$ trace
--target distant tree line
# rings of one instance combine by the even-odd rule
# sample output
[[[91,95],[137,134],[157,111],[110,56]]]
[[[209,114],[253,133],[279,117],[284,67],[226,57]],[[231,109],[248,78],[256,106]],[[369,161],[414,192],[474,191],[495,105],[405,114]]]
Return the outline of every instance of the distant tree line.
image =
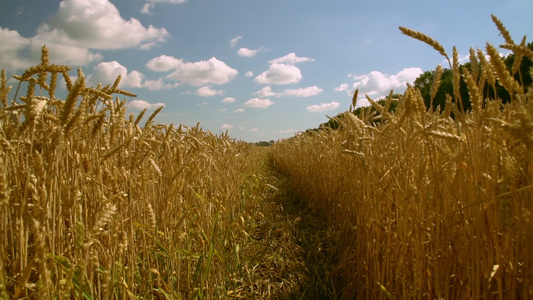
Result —
[[[260,146],[265,147],[270,146],[276,142],[273,140],[270,141],[261,141],[254,143],[253,144],[257,146]]]

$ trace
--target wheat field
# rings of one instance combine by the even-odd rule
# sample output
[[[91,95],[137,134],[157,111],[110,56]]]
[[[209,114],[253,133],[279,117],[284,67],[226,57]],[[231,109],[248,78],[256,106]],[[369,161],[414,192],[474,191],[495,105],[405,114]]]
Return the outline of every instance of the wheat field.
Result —
[[[489,44],[486,49],[488,60],[482,51],[471,50],[472,71],[458,68],[458,57],[455,47],[450,65],[454,78],[454,95],[449,95],[445,110],[427,110],[419,90],[410,86],[400,99],[395,113],[387,109],[395,99],[390,96],[383,105],[368,98],[375,110],[363,109],[357,116],[351,110],[333,119],[341,126],[338,130],[325,129],[305,133],[275,145],[271,155],[277,167],[291,179],[295,192],[311,206],[327,214],[330,226],[341,233],[339,265],[332,276],[337,276],[342,299],[525,299],[533,297],[533,227],[531,214],[533,206],[533,106],[531,102],[533,87],[522,86],[505,66],[495,47]],[[481,91],[493,88],[497,81],[514,97],[510,103],[503,104],[499,98],[483,98]],[[458,83],[461,76],[465,77],[473,109],[464,112],[460,104]],[[429,44],[449,60],[444,48],[433,39],[413,30],[400,28],[405,34]],[[509,44],[505,46],[533,59],[532,53],[522,45]],[[494,18],[508,44],[512,42],[502,25]],[[434,86],[438,87],[439,76],[435,76]],[[355,92],[353,108],[357,105]]]
[[[419,32],[401,26],[402,33],[429,44],[447,59],[454,76],[454,91],[443,110],[427,109],[419,90],[411,86],[398,100],[390,96],[383,103],[367,98],[373,106],[356,114],[357,90],[349,111],[331,119],[339,124],[339,129],[323,128],[301,134],[268,147],[260,147],[195,127],[155,124],[154,119],[162,107],[149,114],[145,110],[136,116],[126,114],[127,98],[136,96],[119,88],[120,76],[112,85],[88,87],[81,68],[73,79],[70,67],[50,64],[47,47],[43,47],[41,62],[15,78],[21,83],[13,90],[2,71],[0,83],[0,299],[303,299],[307,298],[362,299],[533,299],[533,202],[533,88],[514,79],[520,70],[506,68],[496,48],[488,43],[485,51],[471,49],[472,69],[460,68],[455,47],[451,58],[437,41]],[[524,44],[515,44],[501,22],[492,17],[510,49],[521,59],[533,54]],[[507,104],[497,97],[485,98],[483,91],[495,89],[497,82],[513,97]],[[463,109],[458,84],[461,77],[466,81],[473,109]],[[440,78],[436,75],[431,94],[434,98]],[[55,94],[65,84],[64,100]],[[391,103],[398,102],[395,112],[390,110]]]

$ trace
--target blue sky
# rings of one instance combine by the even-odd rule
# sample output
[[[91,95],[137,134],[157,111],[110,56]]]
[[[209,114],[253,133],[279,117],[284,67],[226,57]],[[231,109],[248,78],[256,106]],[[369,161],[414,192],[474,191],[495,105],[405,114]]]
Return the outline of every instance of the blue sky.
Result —
[[[326,115],[333,116],[348,109],[354,89],[359,87],[362,106],[365,92],[375,100],[388,94],[391,89],[399,93],[423,71],[433,69],[439,64],[446,66],[442,57],[429,46],[401,34],[397,26],[404,26],[423,32],[439,41],[450,54],[454,45],[464,60],[470,47],[485,49],[486,42],[498,45],[504,43],[490,17],[493,13],[502,21],[518,43],[524,35],[533,36],[533,2],[529,0],[409,1],[390,0],[364,1],[276,0],[46,0],[0,0],[0,66],[11,76],[38,62],[41,46],[46,43],[50,51],[52,63],[82,67],[92,85],[112,83],[118,74],[122,75],[121,88],[136,93],[138,97],[129,99],[129,111],[137,115],[144,108],[154,109],[161,105],[166,105],[155,121],[193,126],[198,122],[205,129],[217,134],[226,131],[234,138],[253,142],[286,138],[327,121]]]

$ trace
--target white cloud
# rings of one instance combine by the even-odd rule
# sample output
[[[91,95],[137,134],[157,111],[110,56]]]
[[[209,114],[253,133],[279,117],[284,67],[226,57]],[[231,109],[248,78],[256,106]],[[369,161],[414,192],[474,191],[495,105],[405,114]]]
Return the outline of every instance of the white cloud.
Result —
[[[223,124],[222,123],[221,129],[224,130],[229,130],[233,128],[233,125],[229,124],[225,124],[227,123]]]
[[[345,83],[342,84],[337,87],[336,86],[334,90],[340,92],[340,91],[344,91],[349,90],[347,89],[351,86],[349,84]]]
[[[311,61],[315,61],[315,59],[308,57],[299,57],[294,53],[290,53],[282,57],[271,60],[271,61],[268,62],[272,64],[280,63],[289,64],[293,64],[301,62]]]
[[[119,49],[132,48],[147,49],[165,42],[169,35],[166,29],[152,26],[145,27],[135,17],[128,20],[123,19],[115,6],[107,0],[65,0],[60,3],[58,11],[48,22],[40,25],[32,38],[23,38],[18,32],[0,28],[2,58],[0,62],[5,60],[10,62],[1,64],[12,69],[20,69],[39,60],[42,46],[47,45],[51,62],[56,64],[77,65],[85,65],[102,59],[102,55],[94,50]],[[30,54],[32,60],[20,58],[22,51]]]
[[[151,59],[146,65],[146,67],[150,69],[150,70],[162,72],[168,71],[177,68],[180,64],[184,63],[182,59],[178,59],[174,57],[165,55],[161,55],[161,56]]]
[[[243,112],[246,110],[242,108],[240,108],[233,111],[236,112]]]
[[[252,57],[254,56],[262,50],[263,49],[262,47],[257,49],[256,49],[240,48],[237,52],[238,55],[242,57]]]
[[[355,89],[359,89],[359,94],[363,99],[365,94],[367,94],[371,97],[380,98],[385,96],[392,90],[398,93],[404,92],[408,83],[413,83],[418,76],[423,73],[422,68],[406,68],[394,75],[384,74],[378,71],[373,71],[367,74],[358,76],[353,76],[354,81],[351,91],[347,89],[347,93],[351,94]]]
[[[243,106],[247,107],[260,108],[267,108],[275,103],[269,99],[265,99],[253,98],[244,103]]]
[[[222,102],[223,103],[232,103],[236,101],[236,99],[232,97],[227,97],[223,99]]]
[[[217,95],[221,95],[225,92],[222,90],[217,90],[213,89],[209,86],[203,86],[198,89],[196,93],[197,95],[205,97],[211,97]]]
[[[131,87],[138,88],[143,87],[142,82],[144,75],[137,71],[133,71],[129,72],[127,68],[116,61],[112,61],[110,62],[102,62],[95,66],[91,75],[87,76],[87,82],[92,85],[96,86],[98,83],[102,83],[102,85],[112,84],[120,74],[121,80],[119,86],[122,87]]]
[[[49,50],[49,57],[50,61],[57,64],[72,65],[86,65],[92,62],[98,61],[102,59],[102,55],[97,52],[91,51],[88,47],[81,45],[75,41],[71,41],[68,37],[56,29],[49,31],[45,31],[49,29],[48,25],[42,25],[39,29],[37,35],[30,39],[29,51],[31,56],[36,59],[40,57],[41,53],[41,49],[43,45],[46,45]]]
[[[171,84],[167,84],[163,83],[162,77],[157,80],[145,80],[143,87],[145,87],[149,89],[150,90],[154,90],[171,89],[176,87],[180,85],[177,83]]]
[[[251,71],[248,71],[243,75],[246,77],[251,77],[255,74]]]
[[[133,100],[129,102],[128,107],[129,108],[142,110],[145,109],[156,109],[162,106],[166,106],[165,105],[164,103],[150,103],[144,100]]]
[[[286,84],[295,83],[299,82],[302,78],[302,74],[299,68],[294,66],[281,63],[272,63],[267,71],[264,72],[255,78],[254,81],[259,83],[266,84]]]
[[[270,86],[266,86],[261,89],[261,90],[254,93],[252,94],[255,95],[259,95],[257,96],[261,98],[270,97],[274,97],[279,95],[279,93],[273,92],[271,87]]]
[[[304,88],[294,89],[287,89],[281,92],[274,92],[270,86],[265,86],[261,90],[254,93],[253,94],[261,98],[268,97],[294,96],[297,97],[307,97],[314,96],[319,94],[324,90],[317,86],[313,86]]]
[[[332,102],[328,103],[321,103],[320,105],[316,105],[308,106],[307,109],[310,112],[320,112],[337,109],[340,105],[340,103],[336,102]]]
[[[15,72],[26,69],[34,63],[31,61],[20,56],[20,51],[29,46],[30,40],[21,36],[18,32],[13,30],[2,28],[0,26],[0,40],[2,41],[0,44],[0,53],[2,54],[0,57],[0,62],[1,68],[9,72]]]
[[[124,20],[115,6],[107,0],[64,0],[60,4],[58,13],[50,19],[49,24],[42,25],[38,30],[37,37],[42,36],[53,38],[52,42],[57,42],[63,45],[66,40],[80,47],[96,49],[120,49],[134,47],[141,47],[148,44],[152,45],[166,41],[169,35],[165,28],[157,28],[151,25],[146,28],[136,19]]]
[[[207,61],[191,62],[183,62],[177,63],[172,73],[167,76],[168,78],[179,81],[182,81],[192,85],[219,84],[224,84],[232,80],[238,73],[238,71],[230,67],[222,61],[219,60],[215,57],[213,57]]]
[[[230,39],[230,43],[231,47],[235,47],[239,40],[243,38],[242,36],[238,36],[236,37],[231,40]]]
[[[316,86],[312,86],[310,87],[295,89],[288,89],[286,90],[282,93],[283,95],[301,97],[307,97],[314,96],[319,94],[324,90]]]
[[[145,75],[135,70],[129,72],[127,68],[116,61],[109,62],[102,62],[95,66],[93,70],[93,73],[87,76],[87,83],[96,87],[100,82],[103,85],[112,84],[120,74],[121,79],[119,87],[126,88],[147,88],[151,90],[171,89],[179,85],[177,83],[171,84],[165,84],[161,78],[157,80],[144,80]]]
[[[141,11],[141,13],[145,14],[149,14],[153,13],[150,11],[155,7],[156,3],[169,3],[173,4],[182,3],[186,2],[188,0],[148,0],[144,5]]]

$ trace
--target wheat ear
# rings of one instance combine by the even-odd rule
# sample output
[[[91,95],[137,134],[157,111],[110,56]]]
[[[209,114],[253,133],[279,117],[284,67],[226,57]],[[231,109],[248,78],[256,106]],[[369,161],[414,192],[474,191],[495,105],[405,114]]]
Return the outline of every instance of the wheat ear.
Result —
[[[507,44],[514,44],[514,42],[510,35],[509,31],[507,30],[503,24],[495,15],[491,15],[491,17],[493,21],[504,38]]]
[[[453,71],[452,69],[453,77],[453,91],[456,103],[456,105],[458,101],[462,113],[464,113],[464,109],[462,99],[460,92],[460,80],[461,76],[459,68],[459,63],[458,52],[455,46],[453,48]]]
[[[161,106],[153,112],[148,119],[145,124],[144,128],[146,128],[150,125],[152,121],[155,117],[164,107],[165,106]]]
[[[357,103],[358,91],[358,89],[356,89],[353,95],[352,100],[352,109],[355,111]]]
[[[520,53],[523,55],[533,59],[533,50],[529,49],[528,47],[521,44],[522,45],[508,44],[503,44],[505,45],[500,45],[501,48],[507,49],[512,51],[516,54]]]
[[[510,92],[512,98],[512,92],[514,91],[523,93],[523,89],[520,85],[510,74],[503,60],[500,56],[496,48],[492,44],[487,43],[487,52],[490,57],[490,61],[493,66],[498,78],[499,82]]]
[[[466,67],[462,67],[463,72],[463,76],[467,85],[470,98],[474,115],[478,115],[480,113],[482,106],[483,99],[478,86],[475,81],[472,75]]]
[[[492,65],[488,62],[482,50],[478,49],[477,53],[482,69],[482,74],[484,78],[488,81],[490,86],[495,86],[496,80],[496,79]]]
[[[66,124],[71,113],[73,109],[76,104],[77,98],[80,93],[83,89],[85,85],[84,76],[83,72],[80,67],[78,70],[78,78],[75,83],[71,90],[69,90],[69,93],[66,99],[62,108],[61,114],[60,121],[62,125]]]
[[[411,37],[419,40],[431,46],[442,55],[447,59],[451,67],[450,59],[445,51],[443,46],[438,42],[432,38],[420,32],[410,29],[406,27],[400,26],[399,28],[402,32],[404,34]]]
[[[476,57],[476,53],[474,49],[472,48],[470,48],[469,53],[470,53],[469,58],[471,65],[473,79],[477,81],[478,77],[479,79],[479,74],[480,70],[479,69],[479,65],[478,61]]]
[[[442,66],[439,64],[436,69],[432,84],[430,90],[431,108],[433,108],[433,101],[438,91],[440,85],[441,79],[443,72]]]

